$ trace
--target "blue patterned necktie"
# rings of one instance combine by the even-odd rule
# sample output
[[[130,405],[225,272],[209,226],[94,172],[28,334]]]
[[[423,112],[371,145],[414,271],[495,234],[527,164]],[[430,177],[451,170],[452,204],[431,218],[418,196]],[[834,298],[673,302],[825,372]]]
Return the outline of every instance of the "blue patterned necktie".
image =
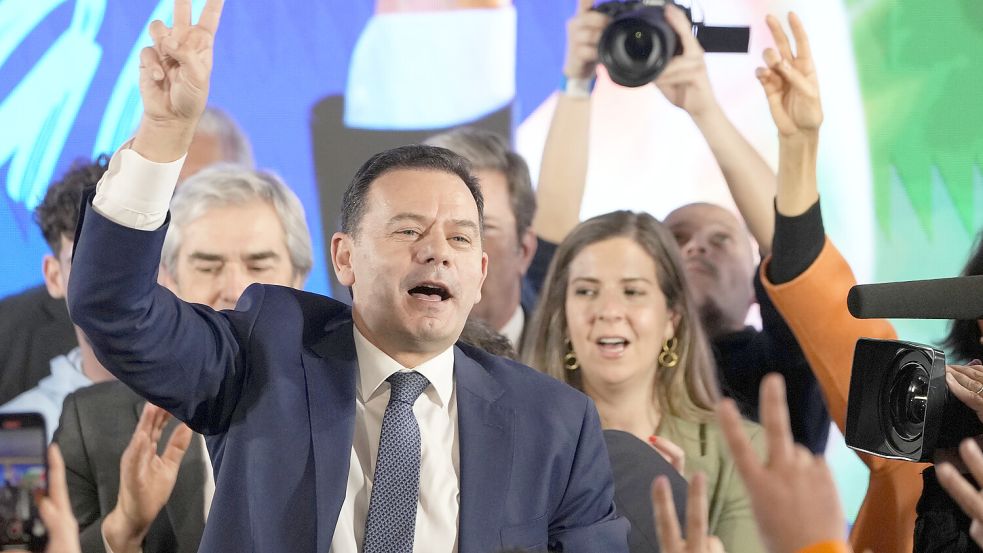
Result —
[[[416,514],[419,493],[421,442],[419,426],[412,409],[414,402],[430,383],[426,377],[416,372],[396,372],[387,379],[391,386],[391,396],[383,417],[379,446],[363,542],[363,553],[413,553]]]

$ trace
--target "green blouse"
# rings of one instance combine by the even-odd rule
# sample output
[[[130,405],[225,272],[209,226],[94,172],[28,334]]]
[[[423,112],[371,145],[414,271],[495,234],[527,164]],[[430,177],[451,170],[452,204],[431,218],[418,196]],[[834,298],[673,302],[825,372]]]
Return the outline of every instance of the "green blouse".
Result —
[[[696,471],[703,472],[707,478],[709,501],[709,532],[721,540],[727,553],[763,553],[765,549],[760,539],[747,492],[727,447],[724,436],[716,422],[697,423],[670,416],[664,415],[657,435],[670,440],[685,451],[685,476],[689,480]],[[763,427],[745,420],[745,429],[754,448],[762,459],[765,452],[765,441]]]

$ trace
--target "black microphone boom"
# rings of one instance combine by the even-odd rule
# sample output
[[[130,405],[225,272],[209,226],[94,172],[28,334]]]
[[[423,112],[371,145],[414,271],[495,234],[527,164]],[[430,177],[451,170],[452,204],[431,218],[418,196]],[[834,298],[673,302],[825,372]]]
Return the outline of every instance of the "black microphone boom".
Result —
[[[861,285],[852,286],[847,301],[850,313],[855,317],[861,319],[882,318],[978,320],[983,318],[983,275],[940,279]]]

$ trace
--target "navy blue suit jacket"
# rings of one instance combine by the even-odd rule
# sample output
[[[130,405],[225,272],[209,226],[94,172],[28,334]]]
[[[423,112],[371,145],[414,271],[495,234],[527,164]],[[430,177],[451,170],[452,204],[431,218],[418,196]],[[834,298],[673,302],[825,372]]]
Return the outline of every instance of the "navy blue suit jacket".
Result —
[[[345,495],[353,431],[357,366],[351,314],[348,306],[319,295],[272,285],[250,285],[234,311],[216,312],[204,306],[184,303],[155,282],[166,225],[154,232],[131,230],[107,220],[87,205],[78,232],[69,294],[71,316],[85,332],[105,366],[136,391],[207,436],[218,485],[200,551],[327,553]],[[459,552],[492,552],[508,547],[575,552],[627,552],[628,523],[614,512],[612,476],[596,410],[586,396],[532,369],[460,344],[454,350],[459,421],[460,475]]]

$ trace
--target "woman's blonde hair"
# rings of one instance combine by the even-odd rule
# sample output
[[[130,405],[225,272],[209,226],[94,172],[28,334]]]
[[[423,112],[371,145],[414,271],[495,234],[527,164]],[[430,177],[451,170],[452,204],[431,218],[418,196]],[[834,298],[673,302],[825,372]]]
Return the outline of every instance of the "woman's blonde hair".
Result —
[[[709,344],[685,280],[681,254],[673,237],[661,223],[649,214],[617,211],[592,218],[580,223],[559,246],[548,271],[538,307],[526,332],[523,360],[531,366],[583,391],[580,370],[567,370],[564,366],[564,358],[570,350],[565,307],[569,281],[569,267],[576,256],[588,246],[611,238],[626,237],[635,241],[655,261],[659,286],[666,299],[666,306],[677,315],[676,330],[678,362],[673,368],[659,364],[654,393],[661,412],[690,421],[705,422],[711,418],[713,409],[720,396],[715,367]]]

